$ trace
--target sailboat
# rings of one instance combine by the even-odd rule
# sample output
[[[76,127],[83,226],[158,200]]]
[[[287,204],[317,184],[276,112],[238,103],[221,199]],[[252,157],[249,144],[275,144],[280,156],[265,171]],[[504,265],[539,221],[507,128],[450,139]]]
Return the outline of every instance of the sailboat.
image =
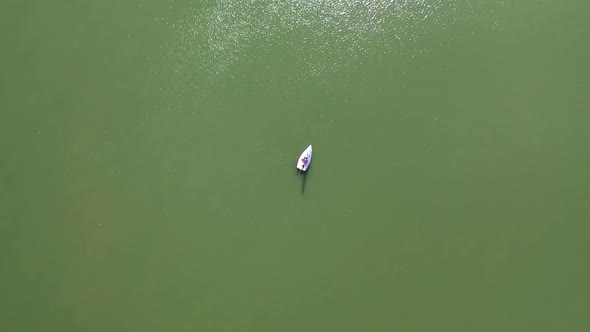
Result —
[[[311,162],[312,154],[312,145],[309,145],[303,152],[299,158],[297,162],[297,169],[303,172],[307,171],[308,168]]]

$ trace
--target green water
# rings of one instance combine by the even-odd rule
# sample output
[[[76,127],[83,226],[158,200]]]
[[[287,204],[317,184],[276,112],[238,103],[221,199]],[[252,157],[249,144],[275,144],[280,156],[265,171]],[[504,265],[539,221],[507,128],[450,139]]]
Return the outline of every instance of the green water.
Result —
[[[590,229],[590,78],[590,4],[585,1],[368,0],[206,1],[7,1],[0,5],[3,25],[0,88],[0,331],[589,331]],[[313,162],[305,179],[295,173],[296,158],[308,144],[314,144]]]

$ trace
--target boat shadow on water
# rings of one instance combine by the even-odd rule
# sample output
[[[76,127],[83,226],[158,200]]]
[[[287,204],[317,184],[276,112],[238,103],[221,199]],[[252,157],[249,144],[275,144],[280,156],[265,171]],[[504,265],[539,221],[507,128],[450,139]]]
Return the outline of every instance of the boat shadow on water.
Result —
[[[308,176],[309,170],[310,172],[311,166],[307,171],[303,171],[297,170],[297,174],[301,176],[302,177],[301,194],[302,195],[303,195],[305,190],[306,182]]]

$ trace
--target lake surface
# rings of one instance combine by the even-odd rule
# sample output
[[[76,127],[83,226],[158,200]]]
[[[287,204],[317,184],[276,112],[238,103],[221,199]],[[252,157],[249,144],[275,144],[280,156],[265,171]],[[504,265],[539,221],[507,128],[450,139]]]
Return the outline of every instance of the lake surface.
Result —
[[[0,331],[453,331],[589,331],[590,254],[590,77],[590,1],[377,0],[193,1],[7,1],[0,5],[3,24],[0,87]],[[297,156],[313,143],[314,157],[307,176],[296,175]]]

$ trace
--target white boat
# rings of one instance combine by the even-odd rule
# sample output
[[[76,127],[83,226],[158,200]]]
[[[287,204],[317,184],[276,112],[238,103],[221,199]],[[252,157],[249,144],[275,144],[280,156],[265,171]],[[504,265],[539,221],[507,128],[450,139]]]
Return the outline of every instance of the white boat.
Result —
[[[302,153],[297,162],[297,169],[303,171],[301,172],[307,171],[308,168],[311,162],[312,154],[312,145],[309,145],[306,150]]]

